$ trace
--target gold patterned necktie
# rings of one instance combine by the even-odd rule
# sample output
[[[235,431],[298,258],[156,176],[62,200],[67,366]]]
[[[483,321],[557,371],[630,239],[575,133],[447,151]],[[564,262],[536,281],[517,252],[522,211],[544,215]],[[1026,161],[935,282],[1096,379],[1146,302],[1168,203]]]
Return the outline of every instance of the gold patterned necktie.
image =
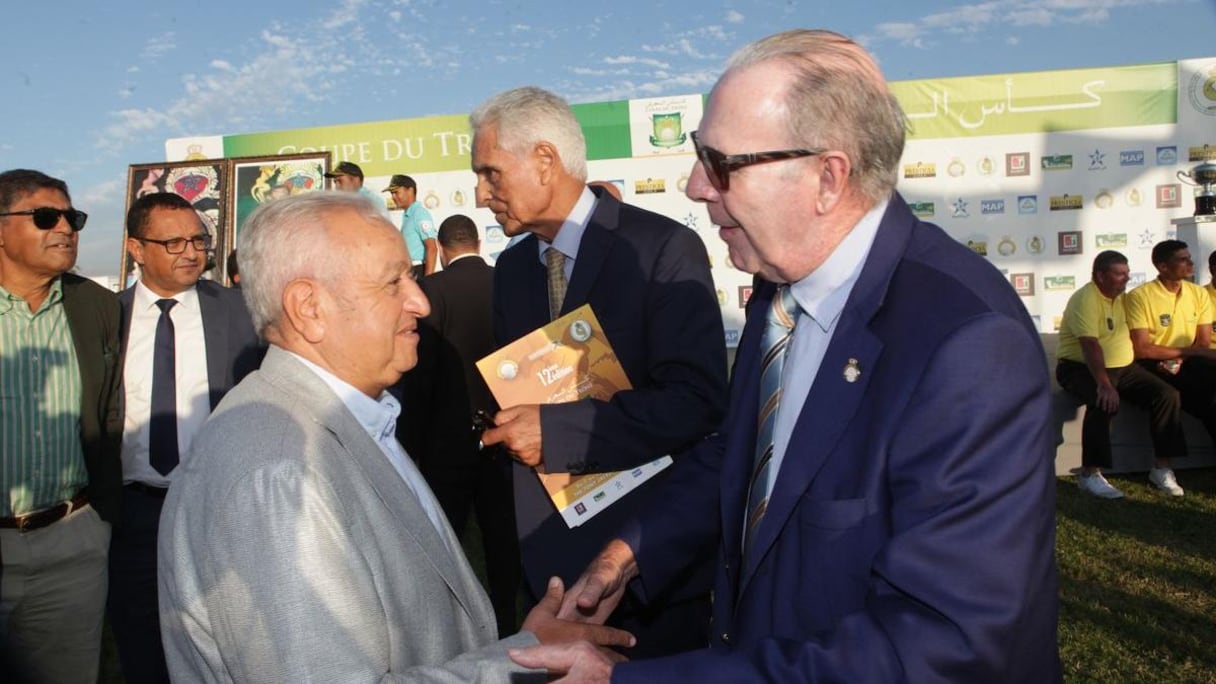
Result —
[[[564,268],[566,256],[551,245],[545,252],[547,271],[550,318],[552,320],[558,318],[564,301],[567,289],[567,281]]]

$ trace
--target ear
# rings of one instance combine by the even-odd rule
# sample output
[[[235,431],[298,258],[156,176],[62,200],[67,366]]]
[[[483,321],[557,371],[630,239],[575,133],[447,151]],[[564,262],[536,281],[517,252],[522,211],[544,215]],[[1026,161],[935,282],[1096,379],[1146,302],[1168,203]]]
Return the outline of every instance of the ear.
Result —
[[[284,320],[288,327],[310,344],[317,344],[324,338],[327,327],[321,300],[323,294],[319,284],[309,279],[298,279],[290,282],[283,291],[282,302],[284,313]]]
[[[126,241],[126,248],[133,261],[143,267],[145,259],[143,252],[143,244],[137,239],[133,237],[128,237]]]
[[[821,168],[819,176],[819,193],[817,201],[817,208],[821,214],[826,214],[833,210],[840,202],[849,188],[851,181],[851,161],[843,153],[836,151],[830,151],[820,156]]]
[[[538,165],[538,170],[542,183],[547,184],[551,183],[554,179],[555,173],[561,166],[560,156],[557,149],[552,143],[545,141],[541,141],[534,146],[532,154]]]

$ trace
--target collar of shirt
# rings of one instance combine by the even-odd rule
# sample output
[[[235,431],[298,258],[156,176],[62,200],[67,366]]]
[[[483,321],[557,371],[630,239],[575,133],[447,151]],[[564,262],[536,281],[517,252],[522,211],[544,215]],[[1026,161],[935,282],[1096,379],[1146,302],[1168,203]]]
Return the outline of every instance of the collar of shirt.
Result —
[[[52,281],[49,293],[37,312],[31,312],[31,315],[42,311],[62,300],[62,277],[57,277]],[[23,302],[28,310],[28,303],[23,299],[13,294],[0,285],[0,315],[6,314],[16,306],[15,302]]]
[[[404,212],[405,216],[410,217],[416,212],[418,208],[422,206],[420,200],[416,200],[407,207]]]
[[[380,445],[395,435],[396,420],[400,413],[401,406],[389,392],[383,391],[378,399],[373,399],[321,367],[297,354],[287,351],[294,357],[315,373],[337,396],[371,437]]]
[[[141,280],[137,282],[133,296],[133,312],[144,314],[151,312],[159,317],[159,310],[155,303],[161,299],[175,299],[178,303],[175,308],[180,307],[184,311],[196,311],[199,307],[197,288],[193,286],[186,290],[169,297],[163,297],[150,290]]]
[[[477,253],[473,252],[469,252],[453,256],[448,262],[448,266],[449,266],[457,261],[467,258],[476,258],[480,259],[481,255]]]
[[[596,203],[596,197],[585,185],[578,200],[562,224],[552,243],[547,242],[542,239],[538,239],[538,254],[541,264],[546,264],[545,251],[551,246],[566,256],[565,272],[568,279],[571,275],[574,261],[577,257],[578,249],[583,235],[588,224]]]
[[[842,312],[854,285],[859,277],[888,204],[888,200],[884,200],[868,211],[846,236],[823,264],[801,280],[791,285],[791,292],[803,311],[822,331],[829,332]]]

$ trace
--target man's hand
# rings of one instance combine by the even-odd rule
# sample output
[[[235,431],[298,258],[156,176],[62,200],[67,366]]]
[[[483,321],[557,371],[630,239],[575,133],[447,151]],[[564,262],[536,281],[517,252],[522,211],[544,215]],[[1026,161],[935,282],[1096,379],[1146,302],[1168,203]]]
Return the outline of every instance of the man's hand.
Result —
[[[603,624],[622,599],[627,583],[639,573],[632,549],[620,539],[613,539],[591,563],[567,593],[557,614],[559,618],[594,624]]]
[[[1119,396],[1118,392],[1113,386],[1109,385],[1097,384],[1097,406],[1107,413],[1112,414],[1118,412],[1119,402]]]
[[[549,646],[538,646],[525,649],[510,649],[507,654],[518,664],[525,667],[547,670],[550,675],[562,675],[550,682],[571,684],[578,683],[606,683],[610,681],[611,673],[615,661],[603,649],[598,649],[586,642],[573,643]]]
[[[522,626],[522,630],[532,632],[545,645],[585,640],[595,645],[604,646],[633,647],[636,642],[634,636],[626,631],[597,624],[562,619],[557,616],[565,593],[561,580],[556,577],[551,577],[545,596],[529,613]]]
[[[486,446],[502,443],[511,457],[523,464],[533,467],[541,465],[543,461],[540,414],[539,405],[521,405],[499,411],[494,417],[495,427],[484,431],[481,442]]]

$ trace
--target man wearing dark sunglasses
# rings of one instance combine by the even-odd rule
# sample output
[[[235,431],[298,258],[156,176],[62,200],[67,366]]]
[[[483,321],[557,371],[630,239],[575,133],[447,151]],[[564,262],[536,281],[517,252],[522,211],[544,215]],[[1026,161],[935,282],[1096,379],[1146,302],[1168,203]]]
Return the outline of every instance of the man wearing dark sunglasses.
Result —
[[[840,681],[859,682],[1051,682],[1061,680],[1056,640],[1057,584],[1054,557],[1054,477],[1049,380],[1038,332],[1009,282],[994,267],[937,228],[918,220],[894,189],[905,137],[905,118],[872,56],[844,35],[797,29],[761,40],[735,53],[710,95],[694,141],[698,155],[686,188],[689,198],[704,203],[737,268],[758,275],[734,367],[728,415],[718,431],[673,465],[671,476],[570,590],[562,609],[596,619],[628,591],[656,595],[680,583],[691,550],[713,547],[718,556],[709,651],[614,664],[587,646],[530,650],[515,657],[523,665],[575,672],[579,681],[636,682]]]
[[[11,663],[22,681],[55,682],[93,682],[97,679],[107,579],[107,549],[120,504],[121,473],[118,450],[122,422],[119,395],[119,305],[114,294],[87,279],[68,273],[76,262],[78,233],[85,225],[86,214],[73,209],[66,183],[37,171],[18,169],[0,173],[0,398],[0,577],[0,661]]]
[[[123,488],[122,522],[116,529],[111,543],[108,609],[124,676],[129,684],[168,682],[159,626],[156,563],[158,525],[164,499],[180,456],[186,454],[199,428],[228,390],[259,365],[262,351],[241,293],[201,278],[212,246],[212,239],[190,201],[172,192],[141,195],[130,207],[127,217],[127,248],[132,260],[140,266],[140,281],[118,295],[122,308],[123,385],[125,412],[122,444]]]

